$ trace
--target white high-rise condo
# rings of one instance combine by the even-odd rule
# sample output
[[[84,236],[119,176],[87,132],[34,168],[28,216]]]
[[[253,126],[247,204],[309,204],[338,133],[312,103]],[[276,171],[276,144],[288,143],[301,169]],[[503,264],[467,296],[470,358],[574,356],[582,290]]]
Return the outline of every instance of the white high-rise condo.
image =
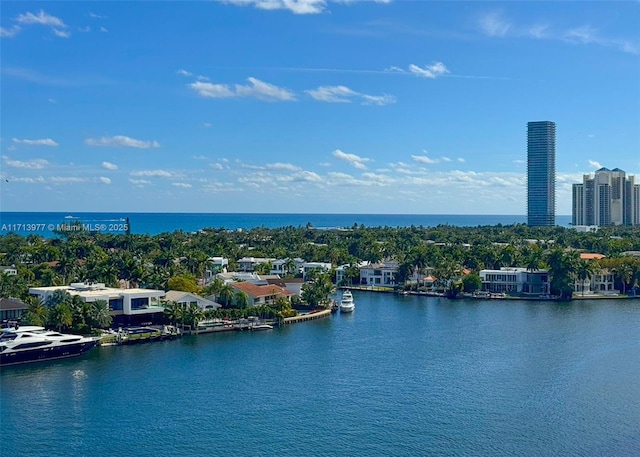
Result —
[[[556,123],[548,121],[537,121],[527,123],[527,221],[529,226],[555,226],[555,157]]]
[[[583,175],[583,184],[573,184],[572,207],[572,225],[579,226],[640,225],[640,185],[635,184],[634,176],[626,176],[624,171],[618,168],[611,170],[603,167],[596,171],[594,175]]]

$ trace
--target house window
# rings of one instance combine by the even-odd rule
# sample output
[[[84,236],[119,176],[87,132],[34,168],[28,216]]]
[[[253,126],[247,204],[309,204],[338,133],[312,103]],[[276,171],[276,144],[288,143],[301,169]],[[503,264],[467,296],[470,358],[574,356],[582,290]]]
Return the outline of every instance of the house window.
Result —
[[[148,297],[144,297],[142,298],[133,298],[131,301],[131,309],[134,310],[145,309],[149,307],[149,301]]]
[[[110,299],[109,302],[109,307],[110,311],[119,311],[123,310],[123,299],[121,298],[117,298],[115,299]]]

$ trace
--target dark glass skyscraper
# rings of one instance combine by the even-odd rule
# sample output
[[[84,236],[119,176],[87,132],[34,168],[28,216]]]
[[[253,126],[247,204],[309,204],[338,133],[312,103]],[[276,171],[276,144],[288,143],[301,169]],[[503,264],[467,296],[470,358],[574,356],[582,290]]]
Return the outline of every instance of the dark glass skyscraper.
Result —
[[[554,122],[546,121],[539,121],[527,123],[527,220],[529,226],[555,226],[555,152],[556,126]]]

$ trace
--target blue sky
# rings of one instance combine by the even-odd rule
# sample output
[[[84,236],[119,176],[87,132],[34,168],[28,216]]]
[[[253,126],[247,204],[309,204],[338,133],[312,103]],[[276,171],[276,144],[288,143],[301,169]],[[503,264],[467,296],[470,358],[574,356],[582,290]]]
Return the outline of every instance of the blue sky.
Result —
[[[526,214],[526,122],[549,119],[557,123],[557,213],[571,214],[571,185],[599,167],[618,168],[640,177],[640,2],[462,2],[287,0],[232,0],[203,2],[1,2],[1,71],[1,205],[3,211],[123,211]]]

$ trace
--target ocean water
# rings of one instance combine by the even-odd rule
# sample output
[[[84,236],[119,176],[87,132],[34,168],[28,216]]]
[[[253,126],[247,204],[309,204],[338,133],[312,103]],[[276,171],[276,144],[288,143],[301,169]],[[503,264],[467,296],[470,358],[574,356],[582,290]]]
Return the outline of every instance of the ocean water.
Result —
[[[124,233],[125,221],[129,220],[131,233],[152,235],[179,230],[187,232],[194,232],[204,228],[249,229],[256,227],[276,228],[288,226],[300,227],[309,224],[317,228],[351,227],[356,224],[372,227],[386,226],[391,227],[426,226],[448,225],[457,226],[512,225],[518,223],[526,223],[526,216],[520,215],[395,215],[373,214],[267,214],[245,213],[89,213],[0,212],[0,235],[13,232],[23,235],[36,234],[47,237],[55,236],[52,230],[60,225],[78,221],[104,233]],[[557,216],[557,225],[568,227],[572,216]]]
[[[354,292],[356,312],[258,333],[243,332],[186,337],[180,340],[126,347],[99,348],[81,358],[3,369],[0,373],[0,455],[61,456],[135,455],[140,456],[470,456],[640,456],[640,302],[627,300],[579,301],[567,304],[515,301],[453,301],[437,298]]]

